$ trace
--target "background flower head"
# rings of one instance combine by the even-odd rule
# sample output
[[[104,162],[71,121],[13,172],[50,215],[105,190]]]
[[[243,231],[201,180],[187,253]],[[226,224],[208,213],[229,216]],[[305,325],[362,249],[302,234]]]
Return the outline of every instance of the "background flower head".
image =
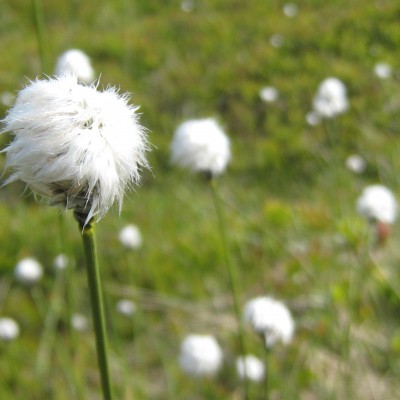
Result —
[[[213,117],[205,119],[191,120],[182,123],[175,132],[171,147],[171,162],[179,166],[197,172],[207,172],[213,175],[220,175],[226,168],[231,156],[229,139],[223,130]]]
[[[208,376],[216,374],[222,365],[223,355],[222,351],[218,343],[214,337],[209,335],[201,335],[193,334],[186,337],[181,344],[179,360],[180,365],[183,371],[189,375],[196,376]]]
[[[26,284],[34,284],[42,278],[43,272],[43,267],[38,261],[33,258],[24,258],[17,263],[14,270],[14,274],[16,279],[20,282]]]
[[[368,220],[382,222],[388,224],[392,224],[395,222],[397,215],[397,202],[393,193],[386,187],[379,184],[366,186],[357,201],[357,209],[360,214]]]
[[[20,330],[18,323],[13,319],[12,318],[4,317],[0,317],[0,340],[5,341],[10,341],[15,339],[19,336]]]
[[[67,209],[73,209],[87,216],[86,223],[94,215],[101,219],[115,200],[121,205],[126,187],[139,181],[141,168],[147,165],[144,152],[148,149],[145,131],[138,121],[137,107],[128,105],[128,95],[119,95],[115,88],[108,88],[101,93],[96,87],[79,84],[76,77],[68,75],[53,79],[33,81],[19,93],[15,105],[10,109],[4,121],[5,127],[2,133],[9,132],[14,136],[14,140],[6,148],[6,167],[14,171],[5,183],[22,180],[36,193],[49,200],[50,204],[63,206]]]
[[[258,382],[263,380],[265,375],[265,368],[264,364],[260,359],[253,355],[249,354],[247,355],[238,357],[236,361],[236,370],[238,375],[242,380],[247,379],[251,381]]]
[[[313,108],[321,117],[328,118],[332,118],[347,111],[349,106],[346,87],[344,83],[335,77],[331,77],[324,80],[319,86],[313,101]]]
[[[254,298],[245,304],[244,311],[244,320],[251,325],[256,332],[264,335],[266,346],[269,347],[273,346],[276,342],[281,341],[285,344],[288,344],[292,339],[294,333],[295,325],[291,314],[286,305],[279,301],[267,296]]]
[[[141,247],[142,243],[142,237],[141,233],[139,229],[136,225],[130,224],[123,227],[119,233],[119,240],[123,246],[129,249],[136,249]]]
[[[91,63],[90,59],[85,53],[80,50],[76,49],[70,49],[61,54],[57,60],[55,68],[55,75],[61,76],[66,74],[70,74],[76,76],[79,81],[86,83],[92,83],[95,79],[95,73]]]

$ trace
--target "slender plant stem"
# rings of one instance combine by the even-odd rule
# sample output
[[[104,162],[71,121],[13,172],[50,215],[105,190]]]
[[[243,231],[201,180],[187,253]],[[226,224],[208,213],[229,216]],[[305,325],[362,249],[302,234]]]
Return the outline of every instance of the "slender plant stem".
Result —
[[[32,0],[33,11],[34,17],[35,26],[37,41],[39,52],[41,68],[41,72],[47,72],[47,60],[46,56],[45,33],[45,26],[43,14],[42,4],[42,0]]]
[[[245,337],[241,315],[240,298],[240,292],[236,268],[235,267],[232,262],[229,249],[224,216],[221,204],[221,201],[217,191],[215,179],[211,177],[209,181],[213,199],[218,221],[219,232],[221,239],[223,254],[226,267],[228,271],[229,281],[233,297],[234,307],[234,311],[238,328],[238,336],[239,348],[244,358],[246,354]],[[248,380],[243,378],[244,392],[245,400],[249,398]],[[247,377],[246,370],[243,376]]]
[[[103,303],[101,282],[97,257],[95,236],[94,235],[94,228],[91,221],[83,227],[82,234],[85,255],[87,263],[87,274],[90,296],[93,322],[95,334],[97,355],[100,373],[101,382],[104,400],[111,400],[112,396],[111,385],[108,365],[107,350],[107,342],[105,326],[104,309]]]

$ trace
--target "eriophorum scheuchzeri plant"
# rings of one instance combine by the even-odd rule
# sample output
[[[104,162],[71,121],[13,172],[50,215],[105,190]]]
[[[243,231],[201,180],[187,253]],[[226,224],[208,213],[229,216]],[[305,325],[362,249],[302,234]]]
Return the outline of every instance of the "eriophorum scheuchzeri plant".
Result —
[[[52,79],[31,81],[18,95],[15,104],[9,111],[3,122],[5,127],[2,133],[9,132],[13,137],[11,143],[2,151],[6,153],[6,169],[13,170],[5,184],[19,180],[23,181],[35,194],[44,199],[51,205],[61,206],[64,210],[72,209],[82,235],[87,263],[88,280],[96,340],[96,346],[104,399],[111,399],[111,387],[108,366],[101,286],[94,234],[94,224],[105,215],[115,201],[121,209],[125,189],[139,182],[141,169],[148,166],[144,153],[149,149],[145,129],[139,124],[137,107],[128,104],[129,96],[118,94],[117,90],[110,87],[101,92],[94,85],[88,86],[79,83],[76,77],[69,74]]]
[[[239,282],[236,269],[231,259],[230,251],[228,243],[227,233],[222,203],[217,189],[216,178],[225,171],[231,158],[230,140],[218,122],[213,118],[206,118],[188,120],[179,125],[174,134],[173,140],[171,144],[171,163],[195,173],[201,173],[206,177],[211,189],[218,222],[219,233],[221,238],[222,250],[232,293],[234,306],[234,310],[237,321],[239,346],[243,354],[245,354],[245,342],[240,314],[240,295]],[[244,386],[245,398],[248,398],[247,380],[243,381]]]

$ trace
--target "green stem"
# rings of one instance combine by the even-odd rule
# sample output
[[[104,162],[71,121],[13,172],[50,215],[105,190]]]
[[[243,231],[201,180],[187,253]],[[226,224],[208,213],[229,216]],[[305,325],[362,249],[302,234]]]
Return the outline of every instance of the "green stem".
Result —
[[[87,263],[87,274],[90,296],[93,322],[95,334],[97,355],[99,367],[103,396],[104,400],[111,400],[112,398],[110,377],[109,374],[107,352],[107,343],[105,325],[104,308],[103,303],[101,282],[97,257],[95,236],[94,235],[94,228],[91,221],[82,228],[82,235],[85,255]]]
[[[238,339],[240,351],[244,357],[246,354],[245,338],[243,324],[241,316],[239,281],[238,282],[237,272],[232,262],[229,249],[224,217],[220,198],[217,192],[215,179],[211,177],[209,181],[213,199],[218,221],[219,232],[220,234],[223,254],[226,267],[228,271],[229,281],[233,298],[234,306],[234,310],[238,328]],[[248,400],[249,396],[248,379],[243,379],[244,391],[244,398]],[[247,376],[246,371],[245,372],[244,376]]]
[[[34,18],[37,41],[39,52],[41,67],[41,72],[47,72],[47,64],[45,47],[45,27],[42,6],[42,0],[32,0]]]

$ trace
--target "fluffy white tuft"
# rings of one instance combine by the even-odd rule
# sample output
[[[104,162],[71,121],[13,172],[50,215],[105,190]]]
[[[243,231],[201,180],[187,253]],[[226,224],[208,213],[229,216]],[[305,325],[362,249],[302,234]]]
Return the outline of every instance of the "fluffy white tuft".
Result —
[[[0,340],[5,341],[11,341],[15,339],[19,336],[20,330],[18,323],[15,320],[11,318],[5,317],[1,317],[0,320]]]
[[[55,75],[62,76],[68,74],[76,76],[79,81],[86,83],[92,83],[95,79],[95,73],[91,64],[90,58],[86,54],[80,50],[76,49],[70,49],[61,54],[57,60],[55,70]]]
[[[182,369],[186,374],[193,376],[210,376],[216,374],[222,365],[223,355],[222,351],[218,343],[214,337],[209,335],[202,335],[192,334],[185,338],[181,345],[180,351],[179,362]]]
[[[289,344],[292,339],[294,333],[295,325],[291,314],[288,308],[283,303],[272,298],[272,297],[265,296],[263,297],[258,297],[251,300],[245,305],[244,312],[244,320],[251,325],[256,332],[265,335],[266,347],[271,347],[280,340],[285,344]]]
[[[265,375],[265,368],[264,364],[260,359],[253,355],[249,354],[250,355],[242,356],[238,357],[236,361],[236,370],[238,375],[242,380],[247,379],[254,382],[259,382],[263,380]]]
[[[379,184],[366,186],[357,201],[357,209],[360,214],[367,219],[373,221],[377,221],[388,224],[393,224],[397,217],[397,202],[395,197],[391,191],[386,187]]]
[[[346,87],[343,82],[333,76],[324,80],[320,85],[314,98],[313,103],[313,108],[321,117],[326,118],[332,118],[347,111],[349,107],[347,96],[347,91]]]
[[[197,172],[206,172],[212,175],[220,175],[226,168],[231,156],[230,147],[230,141],[223,130],[213,118],[206,119],[190,120],[181,124],[176,131],[171,146],[171,162],[179,166]]]
[[[3,152],[7,153],[6,168],[13,169],[13,173],[7,180],[5,184],[19,180],[24,182],[36,193],[49,200],[50,204],[63,206],[85,216],[85,224],[95,215],[99,220],[116,200],[121,208],[126,187],[139,181],[141,168],[147,165],[145,154],[148,147],[145,131],[138,121],[137,107],[129,105],[127,95],[119,95],[115,88],[108,88],[103,92],[97,91],[95,87],[79,84],[76,77],[68,75],[51,79],[34,81],[20,92],[15,103],[4,120],[5,128],[2,133],[9,132],[14,135],[14,139]]]
[[[119,240],[121,244],[125,247],[129,249],[137,249],[141,247],[142,243],[142,237],[141,233],[139,229],[136,225],[130,224],[124,227],[119,233]]]
[[[33,258],[24,258],[17,263],[14,270],[14,274],[16,279],[21,283],[30,285],[35,283],[39,281],[42,277],[43,273],[43,267],[38,261]]]

